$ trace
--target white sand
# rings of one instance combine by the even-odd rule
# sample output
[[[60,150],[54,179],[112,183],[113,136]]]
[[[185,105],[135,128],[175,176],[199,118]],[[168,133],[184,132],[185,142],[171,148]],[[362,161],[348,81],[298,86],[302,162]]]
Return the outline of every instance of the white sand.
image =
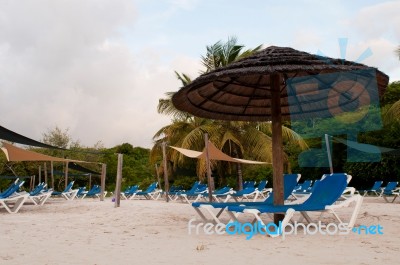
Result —
[[[200,220],[190,205],[177,202],[167,203],[163,201],[121,201],[121,208],[115,208],[109,197],[103,202],[91,199],[68,201],[52,198],[43,206],[24,205],[18,214],[8,214],[4,209],[0,209],[0,264],[160,264],[373,264],[398,264],[400,259],[399,253],[400,245],[400,203],[386,204],[382,198],[366,198],[355,225],[383,225],[383,235],[359,235],[355,234],[330,236],[314,235],[288,235],[285,240],[258,235],[247,241],[244,235],[188,235],[188,222],[192,217]],[[345,209],[342,214],[349,212]]]

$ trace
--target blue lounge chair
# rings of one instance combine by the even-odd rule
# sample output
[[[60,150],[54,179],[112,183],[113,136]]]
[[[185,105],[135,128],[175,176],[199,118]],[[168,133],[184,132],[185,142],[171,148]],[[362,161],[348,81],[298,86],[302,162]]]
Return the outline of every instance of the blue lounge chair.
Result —
[[[89,191],[85,192],[83,192],[82,199],[84,199],[86,197],[95,197],[99,198],[101,193],[101,189],[99,185],[93,185],[91,189]]]
[[[383,183],[383,181],[375,181],[375,182],[371,188],[372,189],[363,190],[359,190],[360,195],[362,192],[364,197],[365,196],[369,194],[367,193],[375,193],[376,196],[379,196],[381,192],[381,188]]]
[[[256,183],[255,181],[244,181],[243,184],[243,189],[250,188],[254,188]]]
[[[233,189],[228,186],[226,186],[222,188],[217,190],[212,193],[212,196],[215,201],[219,201],[219,198],[225,197],[230,194],[230,193],[232,190]],[[206,192],[198,194],[198,195],[194,202],[196,202],[202,199],[208,200],[209,198],[209,194],[206,190]]]
[[[300,184],[295,187],[293,192],[306,192],[311,188],[312,184],[312,180],[306,180],[301,184]]]
[[[197,198],[199,194],[201,194],[207,192],[207,190],[208,186],[205,184],[201,184],[201,183],[197,185],[195,190],[194,191],[182,192],[177,195],[181,200],[182,202],[186,202],[190,204],[190,200],[193,199],[193,200]]]
[[[247,185],[243,190],[237,191],[228,195],[225,201],[226,202],[230,200],[232,197],[236,202],[243,201],[245,198],[248,202],[252,196],[254,202],[256,201],[258,197],[261,193],[259,190],[263,191],[264,190],[267,183],[267,180],[262,180],[257,187],[254,187],[254,185]]]
[[[42,206],[48,200],[52,194],[52,190],[46,190],[46,186],[48,185],[43,182],[38,185],[30,192],[29,193],[29,199],[36,205]]]
[[[314,190],[317,185],[316,184],[321,180],[315,180],[312,186],[310,187],[306,190],[305,191],[300,189],[298,190],[294,190],[292,194],[293,198],[296,200],[304,200],[304,199],[309,197]]]
[[[203,220],[207,222],[210,221],[204,214],[206,211],[210,217],[211,215],[212,220],[218,223],[223,223],[219,218],[220,216],[228,206],[233,206],[244,205],[248,206],[257,205],[273,205],[273,191],[269,193],[267,198],[262,202],[225,202],[221,203],[219,202],[215,203],[205,202],[196,202],[191,204],[194,209]],[[290,197],[294,188],[297,184],[300,178],[300,174],[284,174],[284,198],[286,199]],[[216,208],[218,211],[217,213],[213,213]]]
[[[86,188],[87,187],[79,187],[78,190],[76,197],[79,198],[81,198],[86,191],[87,193]]]
[[[149,185],[149,187],[144,191],[138,191],[133,194],[129,199],[133,199],[136,197],[142,196],[147,199],[152,199],[157,200],[160,194],[160,193],[157,189],[158,182],[154,182]]]
[[[19,189],[24,183],[24,181],[18,181],[17,179],[17,181],[10,185],[10,186],[7,190],[0,194],[0,205],[6,209],[8,213],[17,213],[22,206],[28,198],[29,197],[29,193],[18,193]]]
[[[74,181],[71,181],[67,186],[62,192],[54,191],[52,193],[53,196],[61,196],[67,200],[73,200],[76,196],[78,192],[78,189],[73,190],[72,188],[74,183]]]
[[[178,199],[180,194],[189,193],[194,193],[198,187],[201,183],[200,181],[196,181],[192,186],[190,190],[186,191],[181,189],[182,190],[176,191],[172,191],[168,192],[168,195],[171,200],[176,200]]]
[[[398,196],[398,194],[397,194],[399,189],[396,188],[398,184],[398,182],[388,182],[388,183],[385,188],[384,187],[381,193],[382,198],[383,197],[386,202],[390,202],[393,203]],[[392,201],[389,201],[387,197],[394,196]]]
[[[128,198],[137,192],[138,192],[139,188],[139,185],[133,185],[135,186],[130,186],[123,192],[121,192],[121,196],[122,198],[127,200]]]
[[[312,221],[307,212],[311,211],[330,212],[338,219],[341,224],[346,225],[349,230],[353,227],[362,203],[362,196],[356,195],[348,199],[345,203],[339,204],[334,204],[341,196],[347,185],[347,174],[331,174],[322,179],[317,185],[314,190],[306,201],[300,204],[282,205],[242,206],[229,206],[227,210],[231,217],[237,220],[237,215],[234,213],[247,213],[251,214],[262,224],[264,224],[260,216],[262,213],[286,213],[285,217],[282,223],[283,228],[284,226],[289,223],[295,212],[300,212],[310,224]],[[345,207],[348,207],[351,202],[357,202],[349,222],[345,224],[334,211],[334,209]]]

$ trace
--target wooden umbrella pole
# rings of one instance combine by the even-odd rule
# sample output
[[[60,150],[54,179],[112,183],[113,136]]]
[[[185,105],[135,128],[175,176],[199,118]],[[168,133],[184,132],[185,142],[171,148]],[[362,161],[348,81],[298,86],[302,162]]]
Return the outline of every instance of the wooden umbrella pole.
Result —
[[[41,176],[41,167],[39,164],[38,171],[38,183],[40,184],[42,179]]]
[[[276,73],[270,75],[271,96],[271,110],[272,132],[272,151],[273,159],[272,163],[273,167],[273,181],[274,205],[284,205],[283,176],[283,157],[282,134],[281,105],[280,102],[281,98],[280,91],[280,75]],[[274,214],[274,220],[275,224],[277,224],[284,219],[284,214]]]
[[[47,168],[47,164],[48,163],[44,162],[44,181],[47,186],[48,183],[48,179]]]
[[[105,186],[106,172],[106,164],[102,163],[104,164],[101,164],[101,190],[100,201],[104,201]]]
[[[53,161],[51,161],[50,164],[50,170],[51,182],[51,186],[54,191],[55,183],[54,178],[54,174]]]
[[[68,183],[68,172],[69,162],[66,162],[65,165],[65,189],[67,187]]]
[[[114,208],[120,207],[120,202],[121,188],[122,176],[123,158],[123,154],[118,154],[117,173],[116,182],[115,197],[115,201]]]
[[[204,136],[205,141],[206,159],[207,175],[208,185],[209,201],[211,202],[213,201],[212,196],[212,182],[211,171],[209,155],[208,140],[208,135],[206,132]]]
[[[159,175],[158,168],[157,164],[155,164],[156,175],[159,188],[161,189],[161,184]]]
[[[330,169],[330,173],[333,174],[333,166],[331,153],[330,146],[329,135],[327,134],[325,134],[325,140],[327,151],[328,160]]]

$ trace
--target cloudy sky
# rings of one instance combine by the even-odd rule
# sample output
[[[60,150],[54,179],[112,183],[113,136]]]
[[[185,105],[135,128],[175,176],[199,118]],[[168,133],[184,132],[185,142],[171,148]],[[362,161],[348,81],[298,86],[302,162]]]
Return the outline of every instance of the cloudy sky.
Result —
[[[358,60],[360,56],[362,63],[377,67],[389,75],[391,81],[400,80],[400,63],[394,51],[400,44],[400,1],[349,0],[323,1],[314,0],[288,1],[250,0],[246,1],[220,0],[20,0],[0,0],[0,125],[36,140],[41,140],[44,133],[58,126],[63,130],[68,129],[72,138],[85,146],[92,146],[101,139],[106,148],[127,142],[135,146],[152,147],[152,137],[157,130],[169,123],[170,118],[157,113],[158,100],[164,97],[165,92],[178,90],[180,84],[175,77],[174,70],[186,73],[195,78],[201,68],[199,61],[200,56],[205,53],[205,47],[220,40],[226,41],[229,36],[236,36],[241,44],[252,49],[261,44],[266,45],[288,46],[311,53],[322,53],[331,57],[341,57],[338,38],[347,38],[345,59]],[[367,59],[362,55],[368,48],[373,52]]]

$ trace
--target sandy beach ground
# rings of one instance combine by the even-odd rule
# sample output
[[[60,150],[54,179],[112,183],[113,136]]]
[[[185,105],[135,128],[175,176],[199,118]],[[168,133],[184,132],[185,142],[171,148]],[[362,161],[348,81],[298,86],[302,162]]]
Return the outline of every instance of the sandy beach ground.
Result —
[[[8,214],[4,209],[0,209],[0,264],[157,264],[338,264],[399,264],[400,243],[400,203],[385,203],[383,198],[364,198],[364,200],[356,225],[382,225],[384,234],[378,235],[351,233],[347,235],[289,235],[284,239],[256,235],[248,241],[245,235],[225,235],[188,234],[188,221],[195,217],[200,223],[200,219],[190,205],[179,202],[149,201],[145,200],[121,201],[121,207],[115,208],[109,197],[103,202],[93,199],[67,201],[60,198],[52,198],[43,206],[24,205],[18,214]],[[341,216],[348,217],[349,209],[339,211]],[[327,221],[334,218],[327,216]]]

